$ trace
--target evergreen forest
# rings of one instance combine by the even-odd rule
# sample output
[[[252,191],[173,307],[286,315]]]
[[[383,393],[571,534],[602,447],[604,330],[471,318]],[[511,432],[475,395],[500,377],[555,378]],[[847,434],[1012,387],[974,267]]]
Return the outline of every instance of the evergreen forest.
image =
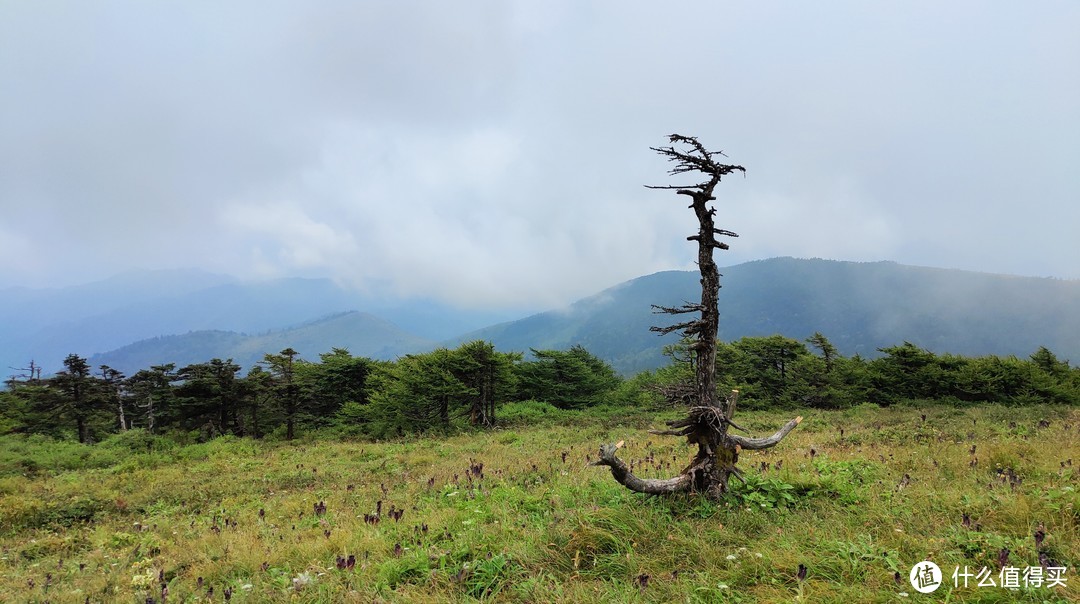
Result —
[[[668,365],[626,378],[579,344],[565,350],[497,351],[493,344],[480,340],[387,361],[355,356],[338,347],[309,360],[292,348],[264,355],[263,361],[246,372],[230,359],[213,359],[180,367],[173,364],[153,365],[128,375],[106,366],[92,367],[86,359],[72,353],[63,360],[63,370],[45,378],[31,367],[8,379],[0,397],[0,434],[37,434],[92,443],[135,428],[183,442],[201,442],[221,435],[292,440],[302,433],[314,436],[383,439],[419,434],[485,429],[543,414],[573,414],[589,408],[635,411],[675,407],[685,402],[696,361],[685,342],[665,347]],[[819,332],[804,342],[782,336],[750,337],[718,344],[716,365],[718,390],[739,389],[741,406],[748,409],[847,409],[867,402],[884,406],[913,401],[930,401],[959,406],[987,403],[1016,406],[1044,403],[1070,405],[1080,404],[1080,370],[1042,346],[1027,358],[936,354],[907,342],[881,349],[879,357],[844,356]]]

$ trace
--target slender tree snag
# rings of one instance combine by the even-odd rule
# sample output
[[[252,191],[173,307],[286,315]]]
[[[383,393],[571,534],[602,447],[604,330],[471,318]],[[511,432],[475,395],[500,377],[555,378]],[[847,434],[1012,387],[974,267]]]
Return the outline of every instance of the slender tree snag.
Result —
[[[676,190],[676,194],[688,196],[699,223],[699,233],[686,238],[698,243],[698,264],[701,277],[701,301],[677,307],[654,306],[655,312],[671,314],[697,313],[699,318],[669,326],[650,328],[662,335],[676,331],[693,340],[691,350],[696,358],[694,391],[690,394],[691,404],[687,418],[667,422],[668,430],[649,431],[654,434],[682,436],[699,446],[693,461],[676,477],[667,479],[644,479],[636,477],[616,454],[622,443],[601,446],[598,460],[591,465],[609,466],[615,480],[633,491],[655,495],[693,490],[715,499],[727,491],[729,476],[743,479],[735,466],[741,449],[759,450],[774,446],[801,422],[801,416],[791,420],[772,436],[761,438],[747,437],[728,433],[729,428],[745,431],[732,421],[739,392],[734,389],[723,401],[718,398],[715,374],[716,346],[719,316],[717,305],[720,275],[713,258],[713,249],[728,249],[728,245],[717,240],[717,236],[737,237],[736,233],[714,226],[716,209],[706,205],[715,199],[712,191],[725,175],[735,171],[746,172],[742,166],[717,163],[716,158],[724,153],[707,151],[695,137],[672,134],[668,140],[675,146],[650,148],[675,164],[668,174],[701,173],[707,180],[690,186],[648,186],[648,188]]]

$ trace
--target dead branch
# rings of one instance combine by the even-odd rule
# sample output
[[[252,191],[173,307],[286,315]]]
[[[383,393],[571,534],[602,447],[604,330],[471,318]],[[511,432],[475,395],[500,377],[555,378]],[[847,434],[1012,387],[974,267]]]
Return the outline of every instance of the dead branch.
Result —
[[[662,335],[678,331],[695,340],[689,346],[696,356],[693,383],[660,389],[667,400],[685,400],[691,405],[687,417],[667,423],[668,429],[649,431],[653,434],[683,437],[699,446],[692,462],[678,476],[668,479],[642,479],[634,476],[615,453],[622,443],[601,446],[599,459],[592,464],[609,466],[615,480],[637,493],[661,494],[689,490],[704,492],[714,498],[727,492],[729,476],[744,480],[735,465],[742,449],[762,449],[774,446],[802,421],[800,417],[790,421],[772,436],[757,438],[728,434],[729,428],[747,431],[733,422],[738,395],[735,389],[723,402],[717,398],[715,367],[719,315],[717,301],[720,274],[713,258],[714,249],[729,249],[728,245],[717,240],[717,236],[737,237],[737,233],[714,226],[715,208],[707,204],[715,200],[714,189],[724,176],[736,171],[746,172],[743,166],[716,162],[716,156],[727,157],[721,152],[710,152],[694,137],[673,134],[668,137],[673,146],[650,148],[674,164],[667,173],[674,175],[695,172],[705,175],[706,181],[690,186],[646,185],[647,188],[673,190],[692,199],[691,208],[698,220],[699,232],[686,238],[698,244],[697,263],[701,277],[701,299],[699,303],[687,303],[678,307],[653,306],[654,312],[670,314],[699,313],[697,320],[649,329]]]

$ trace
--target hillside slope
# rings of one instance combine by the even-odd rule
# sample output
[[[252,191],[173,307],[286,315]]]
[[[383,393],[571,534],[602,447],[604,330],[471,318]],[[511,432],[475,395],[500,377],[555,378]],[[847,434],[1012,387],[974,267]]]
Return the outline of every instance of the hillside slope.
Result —
[[[318,355],[336,348],[345,348],[355,355],[379,359],[392,359],[404,354],[430,349],[436,343],[403,331],[391,323],[369,314],[353,311],[337,314],[287,329],[252,335],[216,330],[195,331],[185,334],[146,339],[118,349],[91,357],[90,362],[94,366],[105,364],[129,374],[140,369],[163,363],[174,363],[179,367],[216,358],[230,358],[246,369],[260,361],[266,353],[276,353],[290,346],[299,352],[303,360],[318,360]]]
[[[522,312],[461,309],[429,300],[372,295],[348,289],[328,279],[290,278],[242,282],[227,277],[194,271],[142,271],[84,285],[55,289],[8,288],[0,291],[0,380],[33,360],[48,372],[59,369],[62,358],[71,353],[88,356],[122,347],[141,340],[196,331],[219,331],[254,333],[278,330],[335,313],[357,310],[384,318],[410,333],[432,340],[443,339],[496,322],[522,316]],[[206,348],[214,338],[204,336],[205,342],[193,346]]]
[[[626,374],[661,365],[663,345],[677,341],[677,335],[659,337],[648,328],[673,322],[670,316],[653,314],[651,304],[675,306],[700,297],[696,272],[667,271],[637,278],[583,299],[566,308],[472,330],[486,318],[498,320],[494,313],[454,309],[421,300],[405,300],[373,310],[377,303],[322,279],[284,279],[259,283],[206,283],[206,288],[173,284],[156,299],[148,291],[128,306],[109,308],[99,301],[89,305],[98,313],[48,326],[21,338],[0,337],[0,357],[9,367],[34,357],[51,372],[70,351],[87,356],[104,350],[93,361],[131,370],[162,362],[188,363],[230,357],[247,364],[290,345],[310,360],[338,345],[358,354],[386,359],[435,347],[437,339],[450,346],[473,339],[490,340],[501,350],[562,349],[579,343]],[[820,330],[846,355],[876,356],[878,348],[908,341],[934,351],[971,355],[1028,355],[1045,345],[1063,358],[1080,361],[1080,282],[906,266],[888,262],[860,263],[812,259],[774,258],[724,268],[720,296],[720,339],[779,334],[802,340]],[[16,312],[34,308],[24,295],[20,307],[9,302],[7,322],[17,324]],[[361,308],[370,314],[355,312],[325,316]],[[314,317],[325,318],[300,325]]]
[[[934,351],[971,355],[993,354],[1027,356],[1043,344],[1063,357],[1080,361],[1080,282],[1010,276],[899,265],[891,262],[859,263],[813,259],[775,258],[724,268],[720,296],[720,339],[727,340],[778,333],[801,340],[820,330],[846,355],[876,356],[878,348],[908,341]],[[673,323],[672,316],[652,314],[651,304],[673,306],[699,298],[698,273],[669,271],[634,279],[577,302],[566,309],[542,313],[467,334],[459,340],[486,339],[506,350],[564,348],[579,343],[627,374],[662,364],[661,347],[678,339],[677,335],[658,337],[648,327]]]

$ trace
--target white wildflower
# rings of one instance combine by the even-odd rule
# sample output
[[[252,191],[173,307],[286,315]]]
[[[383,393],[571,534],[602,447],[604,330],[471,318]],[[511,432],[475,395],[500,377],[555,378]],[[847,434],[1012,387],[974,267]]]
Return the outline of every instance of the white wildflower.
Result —
[[[304,587],[312,583],[313,579],[309,573],[305,572],[300,574],[292,579],[294,589],[298,591]]]

